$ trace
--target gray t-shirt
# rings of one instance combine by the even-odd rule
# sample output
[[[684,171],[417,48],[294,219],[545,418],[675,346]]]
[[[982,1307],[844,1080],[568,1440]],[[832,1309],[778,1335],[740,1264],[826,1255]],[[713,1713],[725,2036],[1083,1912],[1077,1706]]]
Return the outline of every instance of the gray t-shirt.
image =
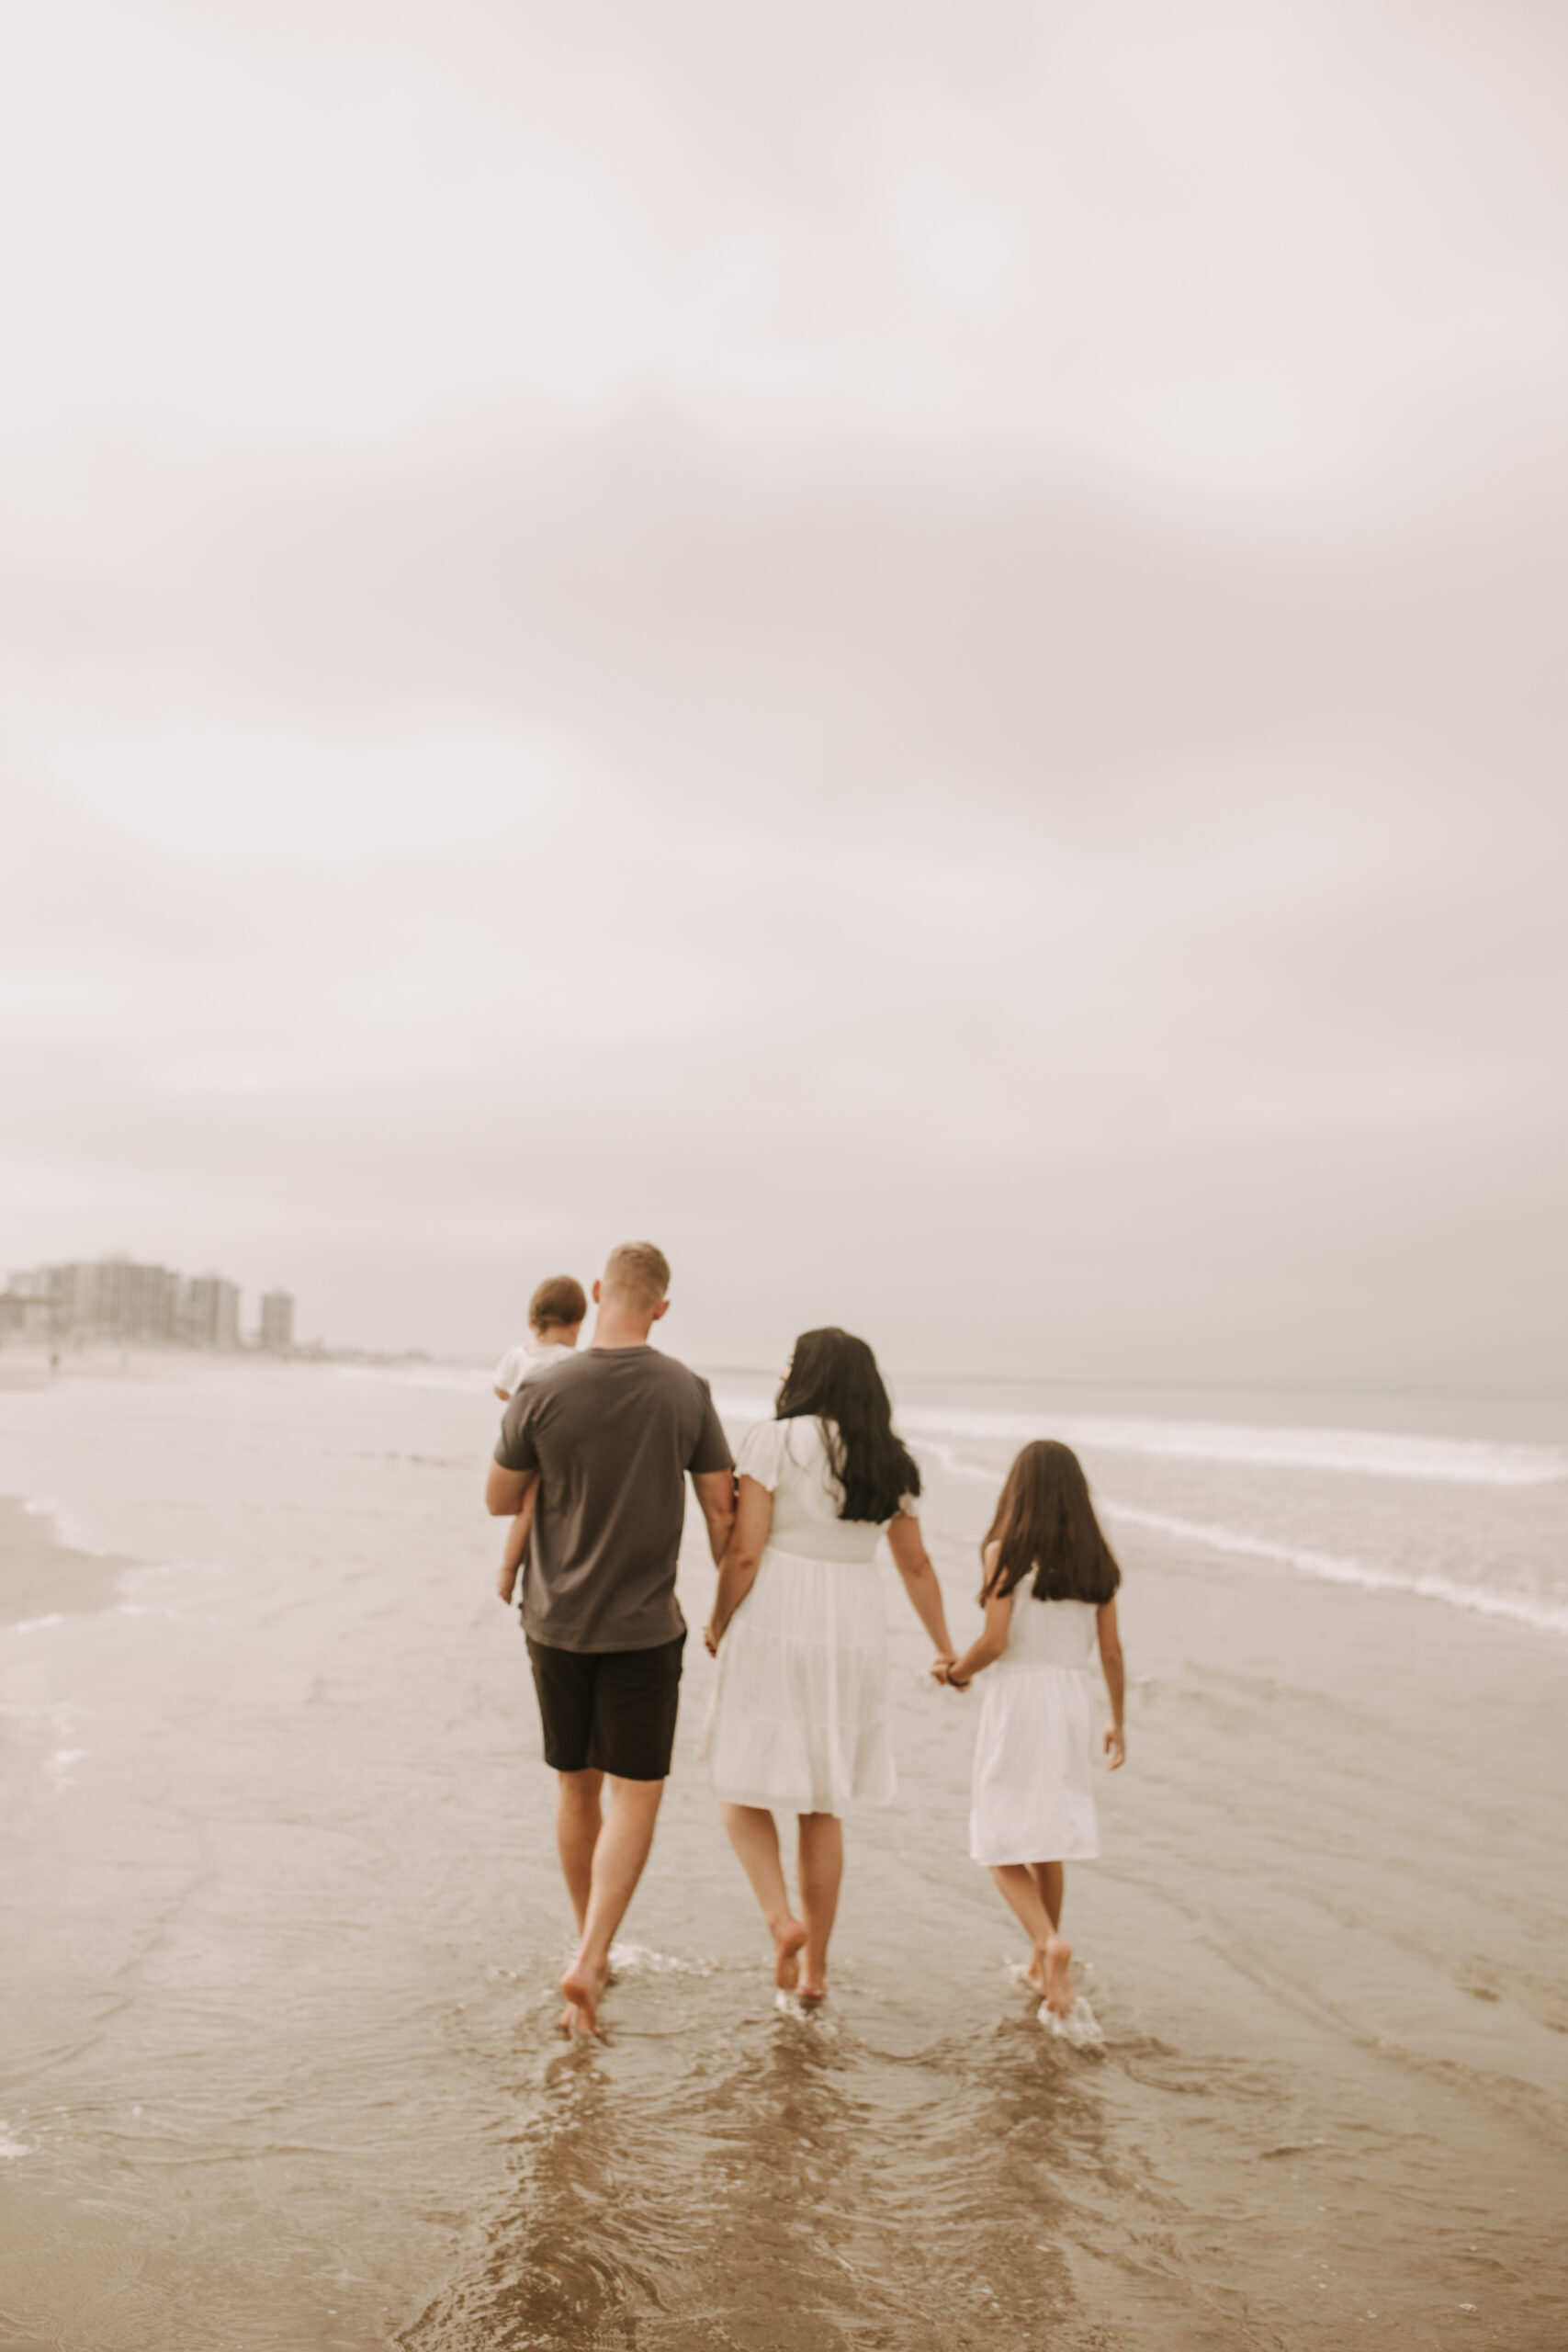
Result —
[[[536,1642],[582,1654],[649,1648],[674,1639],[686,1630],[674,1589],[685,1501],[684,1475],[731,1468],[732,1456],[705,1380],[649,1345],[590,1350],[520,1387],[504,1412],[494,1459],[509,1471],[541,1473],[525,1566],[522,1611],[525,1630]]]

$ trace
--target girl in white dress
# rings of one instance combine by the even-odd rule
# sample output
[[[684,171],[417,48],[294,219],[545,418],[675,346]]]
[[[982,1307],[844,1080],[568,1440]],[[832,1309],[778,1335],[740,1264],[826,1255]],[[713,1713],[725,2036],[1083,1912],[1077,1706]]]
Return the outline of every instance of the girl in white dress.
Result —
[[[877,1541],[885,1531],[906,1590],[944,1667],[953,1657],[939,1584],[919,1534],[919,1469],[892,1428],[890,1405],[870,1346],[831,1328],[801,1334],[777,1396],[775,1420],[754,1427],[739,1448],[738,1508],[705,1640],[719,1668],[703,1742],[731,1841],[766,1917],[774,1943],[776,1984],[809,2002],[822,1999],[842,1868],[841,1813],[852,1804],[887,1804],[897,1781],[887,1724],[887,1641]],[[774,1811],[798,1815],[799,1916],[789,1905]]]
[[[1111,1770],[1124,1762],[1124,1669],[1114,1602],[1122,1574],[1096,1520],[1083,1470],[1068,1447],[1038,1440],[1023,1447],[1010,1471],[983,1546],[985,1630],[962,1658],[932,1674],[962,1690],[977,1672],[993,1666],[986,1689],[974,1762],[970,1840],[972,1858],[987,1867],[1031,1938],[1032,1949],[1024,1980],[1057,2016],[1072,2010],[1071,1947],[1059,1933],[1066,1861],[1097,1858],[1099,1848],[1092,1782],[1093,1666],[1097,1648],[1111,1707],[1101,1742]]]

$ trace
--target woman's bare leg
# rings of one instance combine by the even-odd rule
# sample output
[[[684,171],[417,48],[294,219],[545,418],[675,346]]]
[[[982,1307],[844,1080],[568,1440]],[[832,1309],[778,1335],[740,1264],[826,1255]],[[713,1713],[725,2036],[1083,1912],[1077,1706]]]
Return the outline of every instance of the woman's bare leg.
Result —
[[[807,1928],[797,1987],[802,2000],[820,2000],[826,1993],[828,1949],[836,1916],[843,1866],[841,1821],[829,1813],[812,1813],[798,1816],[800,1905]]]
[[[1064,2013],[1072,2007],[1075,1997],[1070,1980],[1071,1948],[1056,1931],[1056,1918],[1048,1908],[1036,1872],[1061,1871],[1060,1864],[1033,1865],[1018,1863],[992,1866],[992,1877],[1030,1936],[1032,1949],[1030,1965],[1024,1978],[1055,2012]]]
[[[1059,1929],[1065,1892],[1065,1866],[1059,1860],[1030,1864],[1039,1888],[1043,1902],[1054,1929]]]
[[[775,1947],[775,1983],[784,1990],[794,1989],[798,1971],[798,1955],[807,1938],[807,1929],[790,1911],[775,1822],[770,1810],[728,1803],[722,1806],[726,1830],[766,1918]]]

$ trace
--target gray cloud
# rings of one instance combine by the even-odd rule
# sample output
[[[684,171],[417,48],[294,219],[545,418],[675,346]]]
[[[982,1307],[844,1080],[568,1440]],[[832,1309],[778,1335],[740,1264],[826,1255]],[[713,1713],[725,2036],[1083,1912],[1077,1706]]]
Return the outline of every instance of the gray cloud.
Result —
[[[798,1323],[858,1320],[905,1363],[1174,1376],[1561,1380],[1562,594],[1561,156],[1542,98],[1562,28],[1524,12],[1293,11],[1004,8],[756,12],[451,8],[77,12],[123,69],[65,120],[57,37],[39,31],[38,121],[16,119],[21,168],[86,175],[20,281],[38,366],[0,393],[0,660],[7,850],[0,867],[0,1207],[9,1259],[124,1246],[300,1287],[312,1329],[485,1352],[542,1267],[591,1263],[624,1230],[654,1229],[678,1260],[681,1344],[766,1361]]]

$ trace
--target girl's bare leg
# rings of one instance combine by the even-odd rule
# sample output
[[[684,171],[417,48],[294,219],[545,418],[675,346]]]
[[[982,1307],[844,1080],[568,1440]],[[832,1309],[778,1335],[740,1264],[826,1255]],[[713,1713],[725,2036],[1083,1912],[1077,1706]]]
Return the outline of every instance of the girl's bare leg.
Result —
[[[722,1807],[726,1830],[766,1918],[774,1944],[776,1984],[786,1991],[795,1987],[798,1972],[798,1955],[807,1938],[807,1928],[790,1912],[787,1890],[783,1871],[777,1831],[773,1814],[765,1809],[727,1803]]]
[[[836,1916],[843,1865],[842,1826],[838,1817],[823,1812],[798,1816],[800,1905],[807,1928],[797,1986],[802,2000],[820,2000],[826,1994],[828,1949]]]
[[[1070,1979],[1071,1948],[1057,1932],[1055,1918],[1059,1917],[1061,1864],[1032,1865],[1018,1863],[992,1866],[992,1877],[1031,1938],[1032,1951],[1025,1979],[1055,2012],[1065,2014],[1075,1999]],[[1036,1871],[1058,1873],[1056,1917],[1048,1908]]]

